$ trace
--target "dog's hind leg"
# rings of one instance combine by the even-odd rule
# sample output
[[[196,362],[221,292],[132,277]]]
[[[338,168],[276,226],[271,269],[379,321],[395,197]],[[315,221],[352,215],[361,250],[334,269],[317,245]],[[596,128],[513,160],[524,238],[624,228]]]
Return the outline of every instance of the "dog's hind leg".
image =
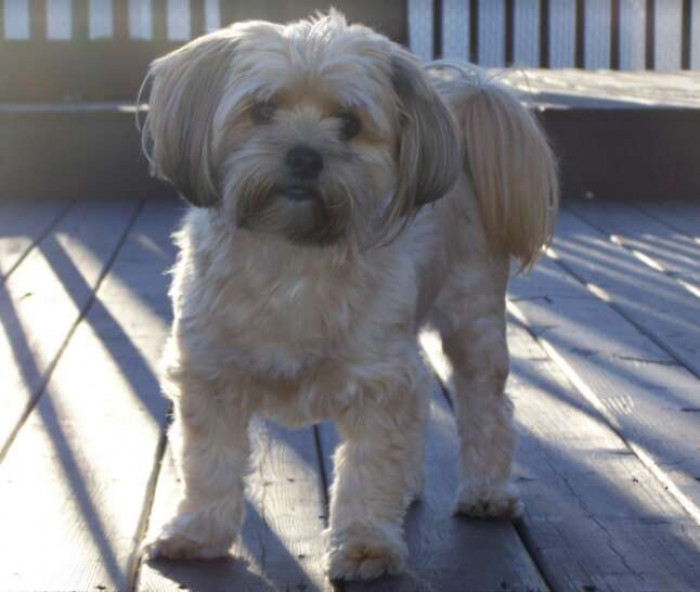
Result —
[[[217,392],[215,384],[192,376],[180,379],[177,388],[179,395],[174,398],[174,422],[169,435],[176,462],[183,484],[183,494],[175,515],[161,530],[154,540],[147,544],[145,552],[152,557],[160,556],[175,559],[213,558],[226,555],[240,530],[244,512],[244,476],[248,465],[249,443],[247,428],[249,415],[239,400],[227,393]]]
[[[415,356],[397,363],[394,377],[378,377],[365,383],[357,400],[334,418],[343,441],[335,455],[335,475],[332,487],[327,568],[331,579],[368,579],[400,571],[407,556],[407,549],[403,537],[403,519],[407,508],[422,486],[422,450],[426,416],[432,388],[432,378],[416,352]]]
[[[518,515],[522,509],[517,490],[511,479],[511,471],[516,441],[513,419],[513,406],[504,391],[509,365],[506,337],[505,300],[508,272],[508,257],[483,252],[478,256],[474,253],[462,264],[455,267],[438,301],[433,316],[433,322],[440,331],[443,349],[453,368],[453,385],[455,409],[460,445],[460,483],[457,495],[456,512],[474,517],[510,517]]]

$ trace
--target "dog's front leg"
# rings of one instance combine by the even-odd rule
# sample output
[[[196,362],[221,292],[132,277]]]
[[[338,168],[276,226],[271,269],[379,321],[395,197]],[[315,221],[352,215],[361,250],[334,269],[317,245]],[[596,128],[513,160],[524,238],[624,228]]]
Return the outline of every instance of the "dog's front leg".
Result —
[[[207,382],[189,378],[180,388],[180,396],[174,399],[175,419],[169,434],[183,486],[183,494],[175,516],[165,525],[155,539],[147,547],[148,555],[179,559],[212,558],[226,555],[240,530],[244,513],[244,475],[247,468],[249,452],[249,441],[247,432],[249,413],[240,399],[229,393],[218,392],[215,386]]]
[[[421,492],[423,471],[422,458],[425,421],[432,383],[420,362],[413,368],[421,374],[399,384],[383,381],[366,386],[359,402],[335,420],[343,441],[335,454],[335,475],[332,488],[327,568],[331,579],[368,579],[401,571],[408,550],[403,539],[403,520],[407,506]]]

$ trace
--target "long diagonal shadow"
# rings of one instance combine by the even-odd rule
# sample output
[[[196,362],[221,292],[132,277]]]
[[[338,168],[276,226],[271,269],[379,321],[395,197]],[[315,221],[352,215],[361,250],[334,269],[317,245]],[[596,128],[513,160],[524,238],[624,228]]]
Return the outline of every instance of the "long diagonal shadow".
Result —
[[[46,382],[45,373],[39,368],[26,336],[22,323],[18,316],[11,298],[4,286],[0,286],[0,323],[6,334],[16,336],[11,342],[11,349],[15,366],[20,372],[23,381],[30,391],[30,396],[27,400],[21,415],[11,430],[6,441],[0,441],[0,464],[13,440],[17,430],[23,421],[26,414],[36,401]]]
[[[55,450],[59,466],[78,506],[110,578],[122,589],[126,584],[127,576],[122,569],[108,538],[105,519],[109,516],[95,506],[74,450],[59,419],[60,413],[56,408],[57,394],[47,386],[55,366],[62,355],[66,342],[44,370],[39,368],[21,321],[8,292],[1,290],[0,322],[7,329],[12,328],[12,353],[23,380],[31,388],[31,395],[10,437],[0,452],[0,459],[4,458],[19,430],[34,407]],[[128,354],[129,362],[139,361],[138,375],[147,377],[146,382],[132,383],[132,390],[136,392],[158,392],[157,383],[150,368],[115,320],[94,297],[94,290],[86,281],[54,237],[48,235],[39,247],[66,290],[74,300],[80,312],[80,322],[86,320],[87,312],[98,302],[97,309],[109,322],[101,328],[117,334]],[[162,425],[164,417],[164,404],[157,405],[152,398],[143,401],[155,421]],[[116,246],[98,283],[105,275],[123,245],[123,241]],[[67,339],[73,335],[76,324],[68,334]],[[131,380],[131,375],[125,371],[124,376]],[[108,532],[115,532],[117,528],[110,528]],[[109,343],[103,337],[102,343]]]
[[[130,383],[130,391],[138,396],[155,421],[162,424],[164,417],[162,402],[148,394],[160,392],[158,381],[151,366],[131,340],[117,320],[104,305],[97,292],[86,308],[84,317],[81,322],[87,322],[99,338],[102,344],[109,352],[113,359],[122,369],[121,375]],[[50,248],[41,249],[44,255],[67,292],[79,307],[83,301],[85,292],[92,290],[66,253],[64,249],[53,236],[47,239]],[[124,367],[124,359],[128,360],[129,367]],[[93,322],[94,317],[99,317],[100,323]]]
[[[120,258],[110,270],[110,277],[126,289],[137,303],[150,311],[155,318],[159,318],[166,324],[172,320],[170,301],[167,295],[168,282],[167,273],[176,259],[177,251],[171,237],[173,230],[179,227],[184,210],[179,203],[166,203],[154,204],[148,201],[139,218],[139,222],[134,227],[120,254]],[[74,236],[75,240],[79,241],[83,247],[92,252],[96,252],[96,246],[82,236]],[[146,256],[150,261],[146,273],[140,263]]]
[[[50,438],[57,454],[59,465],[89,528],[93,540],[99,552],[105,567],[113,581],[122,588],[127,579],[119,566],[118,561],[107,537],[102,515],[94,505],[71,446],[60,423],[53,399],[55,395],[43,383],[32,400],[28,404],[28,409],[43,394],[40,402],[33,411],[39,414],[47,434]],[[38,378],[44,375],[37,366],[24,331],[17,331],[15,339],[12,343],[14,355],[24,379],[29,384],[35,384]],[[7,297],[0,309],[0,322],[5,326],[13,326],[21,328],[22,324],[10,299]],[[12,438],[3,449],[0,459],[4,458]],[[3,297],[7,294],[3,291]],[[37,537],[42,535],[37,533]]]

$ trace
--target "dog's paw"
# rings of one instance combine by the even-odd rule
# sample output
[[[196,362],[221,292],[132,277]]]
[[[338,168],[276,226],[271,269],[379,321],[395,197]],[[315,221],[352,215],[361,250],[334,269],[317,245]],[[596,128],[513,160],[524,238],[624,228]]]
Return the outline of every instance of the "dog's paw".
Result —
[[[326,559],[327,572],[331,580],[369,580],[385,575],[391,575],[399,573],[402,569],[407,555],[407,548],[401,534],[400,529],[392,529],[362,524],[355,524],[336,532],[330,532],[329,548]]]
[[[149,559],[162,558],[180,560],[205,559],[212,559],[227,556],[234,539],[234,536],[226,536],[221,533],[215,533],[208,532],[196,524],[196,520],[192,520],[192,516],[181,516],[174,519],[163,527],[158,535],[144,545],[144,555]]]
[[[517,518],[522,514],[524,507],[521,501],[517,487],[511,483],[499,486],[491,486],[463,484],[458,491],[454,514],[468,516],[474,518],[487,519],[491,518],[504,519]]]
[[[169,536],[160,536],[147,544],[144,548],[144,555],[150,559],[164,558],[178,560],[207,559],[212,559],[222,557],[227,555],[231,545],[222,545],[202,543],[195,541],[178,534],[174,534]]]

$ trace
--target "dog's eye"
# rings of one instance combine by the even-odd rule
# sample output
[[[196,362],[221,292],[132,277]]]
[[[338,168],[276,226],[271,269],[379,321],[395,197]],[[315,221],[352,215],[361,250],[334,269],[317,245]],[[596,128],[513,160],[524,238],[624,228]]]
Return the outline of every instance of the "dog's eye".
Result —
[[[340,134],[342,139],[347,141],[358,135],[361,129],[361,123],[358,117],[352,113],[347,112],[337,115],[341,125],[340,130]]]
[[[276,109],[276,105],[271,101],[261,101],[253,104],[251,111],[251,115],[254,122],[258,124],[263,124],[270,123],[274,117]]]

